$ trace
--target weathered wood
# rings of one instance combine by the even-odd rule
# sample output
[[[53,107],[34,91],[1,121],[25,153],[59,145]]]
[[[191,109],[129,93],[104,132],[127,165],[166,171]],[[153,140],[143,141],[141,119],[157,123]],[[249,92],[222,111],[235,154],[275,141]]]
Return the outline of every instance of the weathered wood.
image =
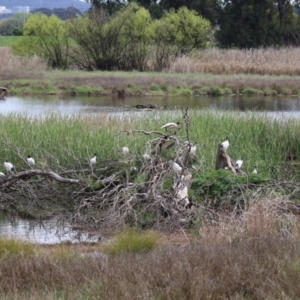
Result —
[[[80,180],[79,179],[65,178],[62,177],[56,173],[52,172],[53,171],[41,170],[29,170],[25,171],[22,171],[11,175],[6,177],[1,177],[0,182],[0,188],[4,186],[7,186],[18,180],[38,175],[42,176],[49,177],[59,182],[64,183],[79,184]]]
[[[7,89],[4,87],[0,87],[0,100],[5,100],[5,96],[7,92]]]
[[[221,169],[229,168],[234,174],[236,173],[236,169],[234,168],[235,164],[235,162],[227,155],[226,151],[222,146],[222,144],[219,144],[218,147],[216,158],[216,167],[215,165],[216,170]]]

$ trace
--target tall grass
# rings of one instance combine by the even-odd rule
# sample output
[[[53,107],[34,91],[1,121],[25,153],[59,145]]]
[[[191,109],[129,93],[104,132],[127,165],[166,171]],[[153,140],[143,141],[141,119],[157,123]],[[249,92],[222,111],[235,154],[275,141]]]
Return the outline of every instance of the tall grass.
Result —
[[[138,160],[145,151],[145,143],[150,137],[140,133],[127,134],[133,130],[138,129],[149,131],[159,129],[165,123],[171,121],[182,121],[180,112],[166,114],[149,112],[149,116],[144,114],[142,118],[138,115],[111,117],[107,114],[87,116],[83,115],[68,116],[58,115],[50,115],[43,119],[13,114],[2,115],[0,119],[0,135],[2,143],[0,154],[0,161],[7,159],[13,162],[18,170],[26,168],[26,165],[22,159],[30,155],[34,157],[39,167],[43,168],[50,167],[54,170],[74,167],[78,168],[87,166],[89,157],[97,152],[100,161],[120,159],[119,149],[124,146],[130,147],[130,158]],[[274,166],[287,161],[300,159],[300,122],[295,119],[284,120],[271,118],[265,114],[257,114],[249,112],[216,113],[207,111],[190,111],[190,136],[191,140],[198,143],[197,158],[195,163],[204,172],[214,169],[217,146],[227,135],[231,143],[227,153],[234,159],[244,158],[243,170],[251,172],[254,166],[258,165],[261,172],[271,173]],[[186,141],[185,127],[179,131],[179,136],[182,141]],[[165,151],[164,155],[168,158],[172,156],[171,151]],[[18,149],[19,153],[14,149]]]
[[[248,74],[259,74],[282,75],[300,75],[300,69],[299,65],[300,59],[300,53],[299,48],[289,47],[280,48],[268,47],[270,48],[250,49],[241,50],[235,49],[230,49],[226,50],[217,48],[209,49],[197,52],[192,56],[185,56],[178,58],[172,62],[168,70],[169,72],[188,73],[200,73],[227,74],[239,74],[243,73]]]
[[[3,237],[4,236],[0,237],[0,259],[5,259],[13,257],[11,256],[21,255],[24,257],[34,254],[37,249],[35,245],[25,241],[22,241],[11,238]]]
[[[46,62],[37,56],[35,55],[28,57],[24,57],[13,55],[11,49],[8,47],[0,47],[0,73],[11,72],[16,72],[18,73],[23,70],[23,71],[30,70],[46,70],[47,66]]]
[[[146,231],[138,232],[130,227],[126,229],[119,232],[115,235],[113,240],[104,247],[105,252],[111,254],[118,254],[127,252],[132,253],[147,252],[153,249],[157,246],[159,238],[158,234],[152,231]]]

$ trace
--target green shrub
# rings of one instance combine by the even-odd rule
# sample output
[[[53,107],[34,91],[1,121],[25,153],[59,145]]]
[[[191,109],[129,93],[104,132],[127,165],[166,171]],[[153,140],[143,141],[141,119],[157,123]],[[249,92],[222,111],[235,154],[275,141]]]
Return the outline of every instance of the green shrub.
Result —
[[[193,91],[193,94],[196,95],[206,95],[211,94],[211,88],[207,87],[201,87],[203,88],[198,88]]]
[[[212,91],[213,96],[220,96],[224,94],[223,89],[221,87],[217,86],[215,86]]]
[[[223,93],[226,95],[232,95],[233,93],[231,88],[227,87],[223,89]]]
[[[152,83],[149,88],[150,91],[160,91],[161,89],[159,85]]]
[[[256,95],[263,94],[263,91],[253,88],[248,87],[246,88],[242,91],[243,96],[244,95]]]
[[[129,85],[129,89],[134,92],[138,92],[141,91],[141,87],[135,85],[131,85],[130,87]]]
[[[20,254],[27,255],[33,254],[34,252],[37,247],[33,244],[28,242],[17,240],[10,238],[0,237],[0,258],[3,259],[3,258],[12,256]]]
[[[114,241],[105,246],[104,250],[108,253],[112,254],[116,254],[130,252],[134,253],[141,252],[146,252],[151,250],[155,248],[158,244],[159,236],[156,232],[150,231],[143,231],[139,232],[131,228],[129,228],[119,232],[115,237]]]
[[[277,91],[272,89],[267,89],[269,88],[265,89],[264,90],[264,95],[266,96],[277,95]]]

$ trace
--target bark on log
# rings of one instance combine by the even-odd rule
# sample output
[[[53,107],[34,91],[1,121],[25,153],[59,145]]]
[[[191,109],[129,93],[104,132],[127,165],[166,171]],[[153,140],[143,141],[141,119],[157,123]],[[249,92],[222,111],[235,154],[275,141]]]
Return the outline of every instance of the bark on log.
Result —
[[[234,168],[235,164],[235,162],[227,155],[226,150],[221,146],[223,145],[219,144],[218,147],[216,158],[216,167],[215,165],[216,170],[221,169],[223,169],[227,167],[235,174],[236,174],[236,169]]]
[[[77,184],[81,183],[79,179],[65,178],[62,177],[56,173],[52,172],[53,171],[41,170],[28,170],[26,171],[22,171],[11,175],[7,177],[1,177],[0,180],[0,188],[4,186],[6,186],[6,187],[16,181],[21,179],[30,177],[38,175],[49,177],[59,182],[66,183]]]

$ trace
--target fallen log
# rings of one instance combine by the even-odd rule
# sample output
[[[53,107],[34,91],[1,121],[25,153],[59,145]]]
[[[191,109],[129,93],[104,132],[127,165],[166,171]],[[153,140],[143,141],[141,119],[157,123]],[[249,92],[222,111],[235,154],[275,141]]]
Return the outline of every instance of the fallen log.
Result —
[[[22,179],[35,176],[38,175],[42,176],[49,177],[59,182],[64,183],[79,184],[80,180],[79,179],[65,178],[62,177],[56,173],[51,171],[45,170],[25,170],[27,171],[23,171],[10,175],[11,176],[1,177],[0,180],[0,188],[9,186],[15,182]]]

